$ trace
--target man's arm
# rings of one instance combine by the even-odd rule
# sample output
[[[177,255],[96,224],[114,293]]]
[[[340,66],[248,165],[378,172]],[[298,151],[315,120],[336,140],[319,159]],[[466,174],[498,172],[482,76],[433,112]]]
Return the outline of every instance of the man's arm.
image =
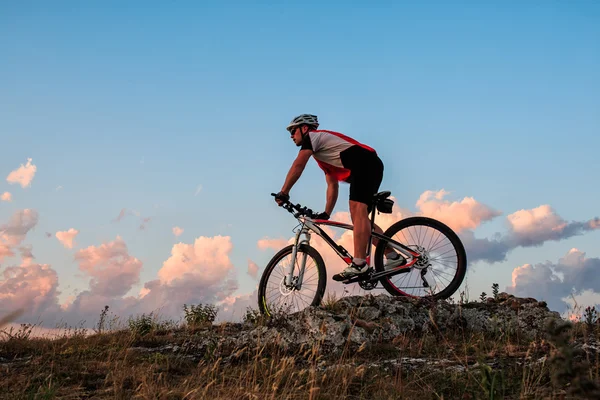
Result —
[[[332,213],[338,197],[339,185],[338,180],[326,173],[327,189],[326,203],[325,212],[329,215],[333,214]]]
[[[309,159],[314,152],[311,150],[306,149],[299,151],[298,155],[287,174],[286,179],[282,187],[281,192],[288,194],[293,186],[301,175]]]

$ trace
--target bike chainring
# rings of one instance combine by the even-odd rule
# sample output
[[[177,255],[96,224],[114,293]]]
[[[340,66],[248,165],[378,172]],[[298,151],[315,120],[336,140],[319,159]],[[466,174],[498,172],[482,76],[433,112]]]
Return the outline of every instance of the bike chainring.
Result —
[[[370,280],[373,271],[371,271],[366,279],[358,281],[359,286],[364,290],[372,290],[376,288],[379,281],[378,280],[372,281]]]

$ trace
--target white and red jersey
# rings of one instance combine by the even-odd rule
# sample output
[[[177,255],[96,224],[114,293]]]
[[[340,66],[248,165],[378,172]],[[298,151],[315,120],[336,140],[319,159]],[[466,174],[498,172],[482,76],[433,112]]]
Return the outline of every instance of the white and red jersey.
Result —
[[[301,145],[301,149],[309,149],[313,151],[313,156],[320,167],[325,173],[334,177],[339,181],[346,181],[350,176],[352,168],[360,161],[361,156],[367,152],[369,155],[376,154],[376,151],[372,148],[340,133],[326,130],[313,130],[306,134]]]

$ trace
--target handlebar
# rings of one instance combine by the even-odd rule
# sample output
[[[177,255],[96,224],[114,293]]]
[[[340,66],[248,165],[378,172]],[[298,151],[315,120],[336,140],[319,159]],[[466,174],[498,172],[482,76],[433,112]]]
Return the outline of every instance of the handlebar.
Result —
[[[301,216],[305,216],[312,219],[316,218],[317,214],[311,209],[305,206],[303,207],[299,204],[294,204],[288,200],[283,202],[282,207],[292,214],[297,218]],[[274,197],[278,194],[274,193],[270,193]]]

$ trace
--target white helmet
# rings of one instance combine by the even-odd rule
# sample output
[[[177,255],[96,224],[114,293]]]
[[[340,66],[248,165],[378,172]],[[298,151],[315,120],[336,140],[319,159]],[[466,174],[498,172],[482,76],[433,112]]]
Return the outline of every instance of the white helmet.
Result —
[[[292,128],[299,125],[306,124],[312,126],[316,129],[319,125],[318,121],[318,117],[316,115],[308,114],[302,114],[292,119],[292,120],[286,129],[289,131]]]

